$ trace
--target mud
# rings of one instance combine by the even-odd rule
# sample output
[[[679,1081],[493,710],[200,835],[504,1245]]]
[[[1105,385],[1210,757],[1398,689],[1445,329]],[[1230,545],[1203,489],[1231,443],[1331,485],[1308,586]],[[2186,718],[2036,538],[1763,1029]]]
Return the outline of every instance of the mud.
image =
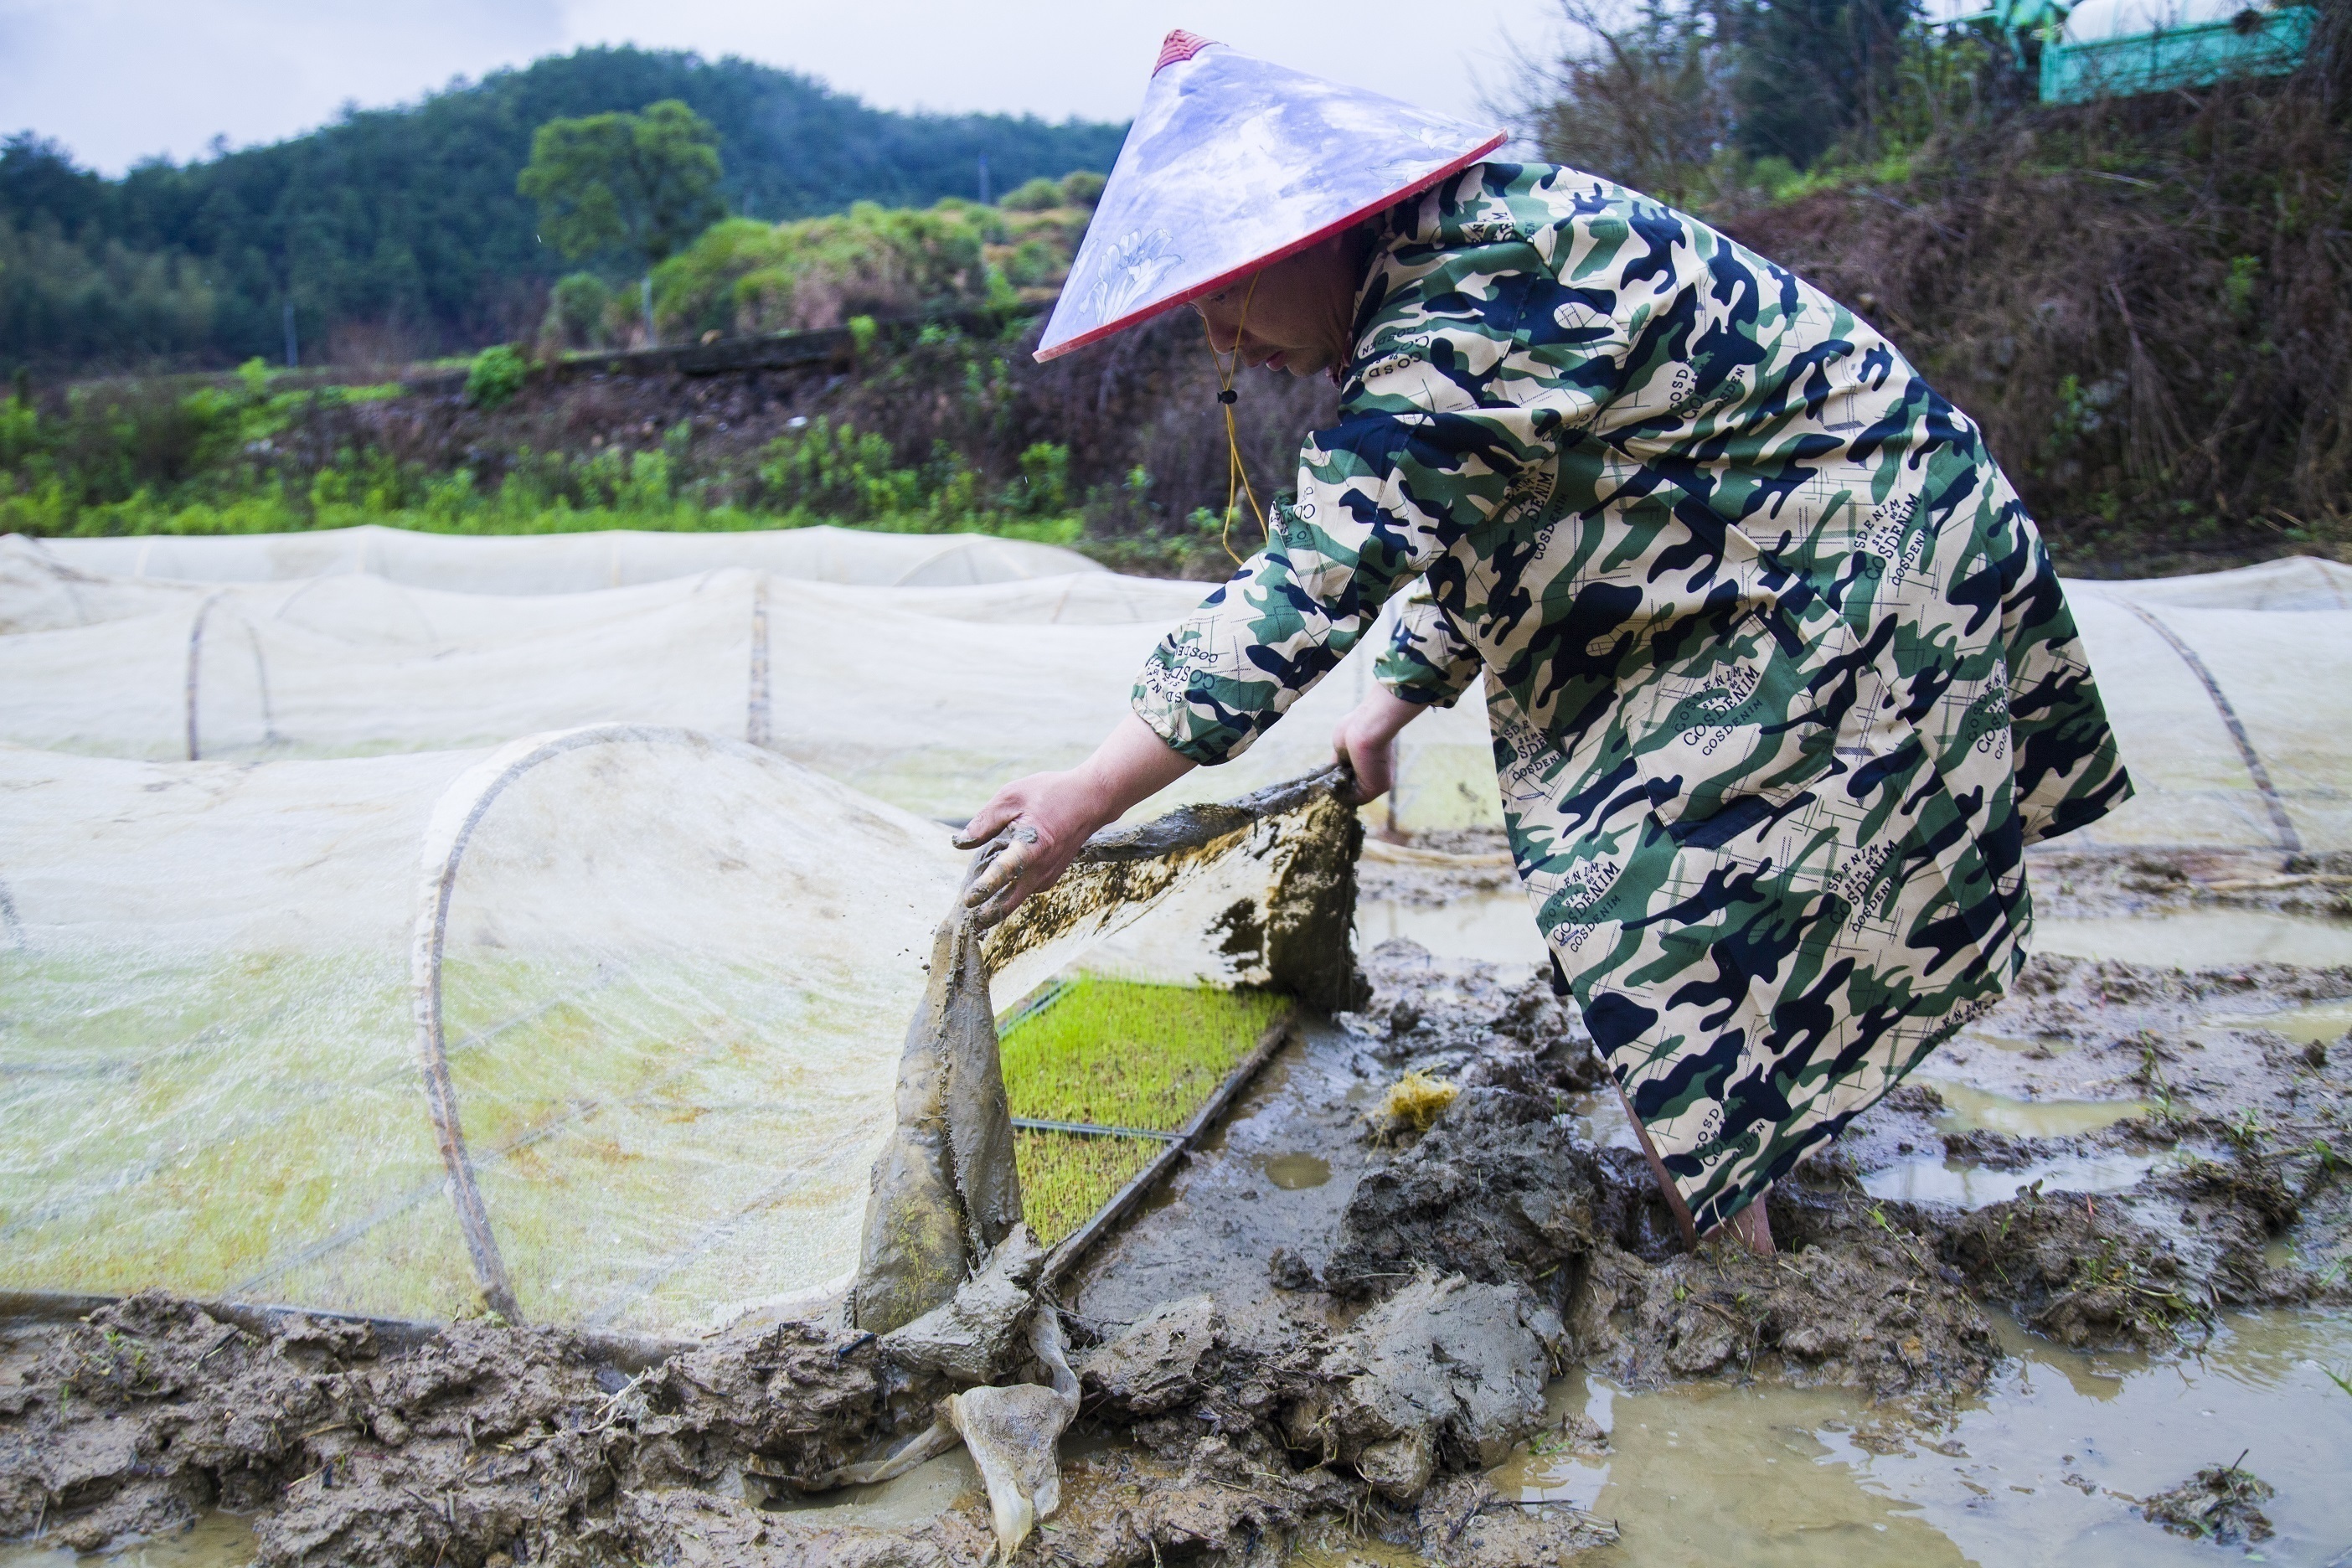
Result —
[[[2258,1542],[2271,1538],[2276,1532],[2260,1505],[2276,1496],[2275,1489],[2234,1463],[2207,1468],[2179,1485],[2148,1497],[2142,1504],[2143,1515],[2173,1533],[2225,1545]]]
[[[291,1317],[257,1334],[160,1295],[132,1298],[65,1327],[13,1327],[0,1389],[0,1533],[83,1551],[185,1529],[206,1509],[252,1514],[257,1563],[591,1563],[658,1552],[684,1513],[704,1521],[734,1508],[761,1475],[814,1474],[859,1456],[922,1391],[886,1364],[875,1339],[798,1323],[687,1352],[633,1376],[564,1332],[476,1323],[455,1325],[412,1351],[388,1352],[366,1324]],[[805,1528],[765,1560],[882,1561],[855,1533]]]
[[[1541,1455],[1650,1451],[1559,1403],[1563,1386],[1607,1388],[1626,1410],[1752,1398],[1833,1413],[1840,1453],[1937,1456],[2015,1392],[2021,1354],[2186,1361],[2256,1314],[2352,1305],[2352,965],[2228,960],[2182,965],[2043,954],[2015,994],[1779,1188],[1769,1205],[1780,1256],[1680,1246],[1578,1021],[1532,965],[1462,963],[1394,942],[1365,955],[1371,994],[1357,1011],[1310,1022],[1139,1216],[1055,1288],[1073,1336],[1080,1414],[1062,1445],[1061,1504],[1017,1555],[1021,1563],[1441,1561],[1451,1563],[1621,1560],[1585,1492],[1529,1491],[1507,1479]],[[478,1322],[396,1348],[358,1324],[290,1318],[255,1332],[162,1298],[138,1298],[68,1326],[12,1326],[0,1362],[0,1534],[85,1552],[239,1513],[262,1564],[980,1563],[995,1545],[979,1472],[959,1453],[882,1486],[815,1493],[798,1484],[883,1456],[937,1420],[955,1388],[1045,1379],[1013,1340],[1024,1296],[1009,1285],[966,1312],[880,1339],[823,1323],[783,1323],[704,1342],[640,1372],[601,1341]],[[2336,928],[2344,868],[2263,857],[2039,856],[2036,892],[2052,921],[2158,922],[2218,913]],[[2251,1542],[2266,1500],[2223,1465],[2158,1489],[2211,1456],[2209,1447],[2128,1487],[2132,1531],[2182,1518]],[[1363,865],[1366,891],[1446,899],[1495,872],[1490,849],[1468,843]],[[1413,1070],[1462,1087],[1424,1131],[1381,1114],[1388,1089]]]

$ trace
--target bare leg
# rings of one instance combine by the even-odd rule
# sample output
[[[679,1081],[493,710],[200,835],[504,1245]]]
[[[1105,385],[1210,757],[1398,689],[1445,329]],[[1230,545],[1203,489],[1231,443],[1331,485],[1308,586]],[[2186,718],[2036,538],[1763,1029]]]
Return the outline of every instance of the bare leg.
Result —
[[[1770,1230],[1766,1206],[1770,1189],[1769,1184],[1749,1205],[1717,1229],[1730,1236],[1754,1254],[1764,1257],[1773,1257],[1777,1251]]]
[[[1615,1086],[1628,1120],[1635,1131],[1643,1152],[1664,1197],[1677,1224],[1686,1246],[1695,1250],[1698,1239],[1693,1216],[1672,1180],[1645,1128],[1634,1111],[1621,1085]]]
[[[1629,1121],[1633,1127],[1649,1166],[1688,1247],[1696,1248],[1698,1238],[1693,1215],[1671,1179],[1644,1127],[1634,1112],[1621,1085],[1616,1089]],[[1770,1257],[1776,1252],[1765,1207],[1769,1186],[1747,1209],[1707,1234],[1727,1234],[1754,1254]]]

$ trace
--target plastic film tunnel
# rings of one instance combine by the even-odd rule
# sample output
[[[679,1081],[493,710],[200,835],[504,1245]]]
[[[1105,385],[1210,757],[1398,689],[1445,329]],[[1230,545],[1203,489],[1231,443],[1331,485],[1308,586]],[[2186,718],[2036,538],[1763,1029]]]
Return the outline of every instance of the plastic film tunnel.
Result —
[[[428,1321],[483,1311],[651,1336],[694,1332],[748,1311],[800,1310],[848,1286],[877,1216],[914,1212],[875,1183],[877,1157],[923,1116],[904,1114],[942,930],[966,863],[941,826],[743,738],[744,707],[701,725],[613,719],[544,729],[595,711],[505,694],[486,721],[525,730],[501,744],[408,750],[385,741],[386,686],[354,683],[334,701],[361,731],[345,754],[115,757],[18,744],[0,747],[0,1290],[58,1299],[161,1286],[200,1298]],[[1276,1023],[1285,995],[1345,983],[1355,814],[1311,787],[1178,816],[1110,846],[1052,900],[971,947],[988,1049],[1005,1014],[993,1180],[1046,1243],[1067,1237],[1181,1141]],[[255,586],[264,623],[289,600],[383,610],[289,629],[377,650],[443,646],[467,627],[504,636],[515,672],[590,659],[589,686],[646,650],[596,667],[592,654],[648,612],[689,642],[698,618],[728,626],[734,701],[746,700],[753,592],[780,579],[731,567],[635,588],[517,599],[404,588],[365,574]],[[1123,664],[1153,635],[1128,588],[1088,597],[1090,574],[909,593],[944,647],[958,636],[1115,629]],[[169,616],[183,647],[203,605],[247,590],[128,584],[73,574],[84,595],[151,589],[178,597],[0,637],[2,657],[68,632],[98,637]],[[854,693],[918,755],[925,712],[902,721],[886,688]],[[461,679],[404,711],[430,713],[466,697]],[[1136,1034],[1174,1051],[1136,1074]],[[919,612],[872,604],[866,612],[894,628]],[[11,611],[58,589],[16,584]]]
[[[194,584],[100,575],[59,557],[67,541],[0,541],[0,742],[117,758],[249,762],[471,748],[554,727],[614,721],[671,725],[745,740],[923,816],[961,820],[1010,776],[1078,762],[1126,710],[1132,679],[1151,645],[1205,594],[1206,584],[1124,578],[1097,570],[928,588],[817,581],[748,565],[697,566],[657,583],[575,593],[461,593],[415,586],[363,571],[261,583]],[[1433,716],[1406,734],[1401,789],[1382,817],[1410,830],[1497,820],[1485,717],[1474,700]],[[1181,800],[1239,794],[1323,765],[1332,728],[1370,681],[1369,657],[1352,656],[1251,754],[1180,786]],[[561,535],[543,540],[443,541],[451,545],[572,546]],[[758,533],[714,537],[756,558]],[[640,550],[669,540],[629,535]],[[267,539],[163,542],[255,544]]]
[[[493,541],[504,577],[440,578],[395,558],[413,540],[100,541],[114,555],[0,541],[0,1291],[110,1294],[159,1284],[194,1296],[431,1321],[480,1310],[646,1334],[678,1334],[856,1287],[852,1310],[871,1323],[904,1321],[1023,1215],[1047,1244],[1075,1237],[1178,1144],[1265,1041],[1287,994],[1335,1005],[1353,979],[1344,938],[1358,821],[1322,787],[1274,788],[1326,763],[1329,729],[1370,678],[1355,654],[1240,763],[1193,775],[1192,799],[1251,796],[1223,812],[1154,801],[1062,889],[992,934],[943,924],[966,867],[944,831],[1013,772],[1075,762],[1120,712],[1142,651],[1202,590],[918,541],[967,578],[928,584],[795,577],[751,534],[662,567],[611,538]],[[2140,795],[2088,836],[2101,843],[2316,850],[2346,847],[2352,571],[2307,560],[2159,583],[2071,585]],[[1413,831],[1495,821],[1491,755],[1475,700],[1416,725],[1392,823]]]

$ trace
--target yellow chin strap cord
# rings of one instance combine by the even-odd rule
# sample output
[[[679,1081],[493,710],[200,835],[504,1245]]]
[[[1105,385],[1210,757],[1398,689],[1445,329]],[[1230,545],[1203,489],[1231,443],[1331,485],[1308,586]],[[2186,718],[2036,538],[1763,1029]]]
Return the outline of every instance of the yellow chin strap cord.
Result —
[[[1204,330],[1221,381],[1218,399],[1223,410],[1229,455],[1228,496],[1221,535],[1221,545],[1237,566],[1244,560],[1231,548],[1230,534],[1235,513],[1236,490],[1247,500],[1270,545],[1270,531],[1265,512],[1255,496],[1239,448],[1234,410],[1237,396],[1233,382],[1241,365],[1241,355],[1248,308],[1260,274],[1254,274],[1245,291],[1230,357],[1220,352],[1205,314],[1202,318]]]

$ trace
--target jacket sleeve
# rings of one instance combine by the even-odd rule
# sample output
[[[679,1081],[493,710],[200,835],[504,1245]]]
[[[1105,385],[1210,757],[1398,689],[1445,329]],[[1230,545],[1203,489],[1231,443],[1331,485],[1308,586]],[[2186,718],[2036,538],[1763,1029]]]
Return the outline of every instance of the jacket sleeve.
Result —
[[[1367,410],[1309,437],[1303,454],[1296,502],[1274,510],[1271,542],[1169,635],[1150,656],[1133,691],[1133,710],[1175,750],[1200,763],[1215,764],[1242,752],[1340,660],[1370,626],[1384,603],[1495,510],[1524,455],[1511,421],[1475,408],[1455,412]]]
[[[1383,648],[1375,668],[1375,677],[1397,697],[1408,702],[1450,707],[1479,675],[1484,666],[1480,654],[1461,634],[1450,616],[1437,605],[1425,582],[1409,591],[1397,610],[1387,647]]]

